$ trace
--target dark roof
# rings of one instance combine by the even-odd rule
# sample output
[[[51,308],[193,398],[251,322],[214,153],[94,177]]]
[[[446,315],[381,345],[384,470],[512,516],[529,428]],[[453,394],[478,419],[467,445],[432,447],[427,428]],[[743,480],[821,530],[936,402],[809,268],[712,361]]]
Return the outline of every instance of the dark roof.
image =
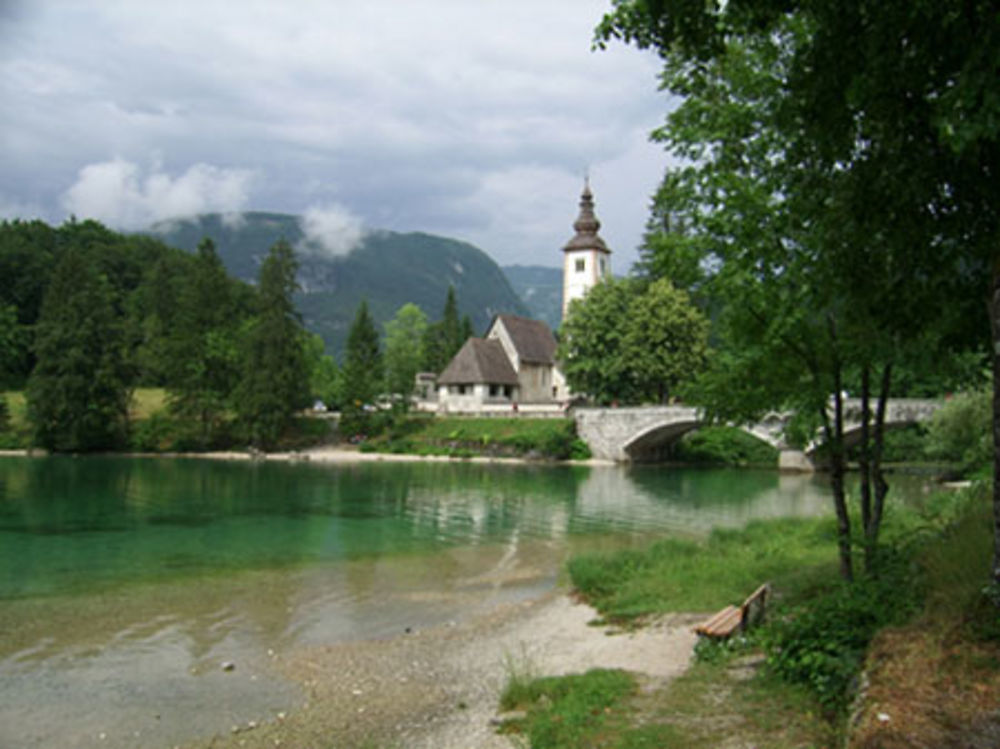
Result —
[[[603,253],[610,253],[610,250],[598,233],[601,225],[594,212],[593,198],[588,181],[585,185],[580,202],[580,213],[573,225],[576,233],[563,248],[567,252],[577,250],[596,250]]]
[[[521,361],[529,363],[550,365],[554,363],[557,343],[549,327],[542,321],[511,315],[498,315],[491,326],[491,330],[498,322],[502,322],[510,337]]]
[[[438,378],[438,385],[461,384],[481,384],[518,385],[518,378],[500,342],[496,340],[489,340],[478,338],[469,338]]]

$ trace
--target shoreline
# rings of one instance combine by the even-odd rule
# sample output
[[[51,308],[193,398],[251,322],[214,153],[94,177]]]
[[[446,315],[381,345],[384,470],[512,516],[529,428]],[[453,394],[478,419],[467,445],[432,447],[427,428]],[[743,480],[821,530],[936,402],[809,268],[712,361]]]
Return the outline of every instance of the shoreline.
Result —
[[[533,465],[549,466],[554,465],[605,466],[618,465],[614,461],[598,459],[556,461],[511,457],[474,456],[466,457],[454,457],[442,455],[425,455],[389,453],[363,452],[358,449],[330,446],[321,446],[299,450],[272,452],[254,452],[242,450],[227,450],[200,452],[128,452],[95,453],[87,455],[135,458],[172,458],[249,461],[340,463],[387,462],[445,462],[487,464]],[[0,457],[48,457],[52,453],[28,449],[0,449]]]
[[[216,747],[264,747],[324,744],[405,746],[411,749],[510,749],[510,740],[496,732],[500,695],[511,674],[545,676],[584,672],[593,668],[620,668],[637,675],[643,688],[658,687],[688,669],[697,637],[690,627],[702,614],[675,614],[655,619],[639,630],[622,631],[590,624],[598,617],[596,610],[559,589],[526,601],[500,605],[475,617],[387,638],[300,647],[276,655],[275,667],[283,676],[303,689],[305,700],[299,707],[234,727],[230,734],[205,737],[188,745],[189,749]]]

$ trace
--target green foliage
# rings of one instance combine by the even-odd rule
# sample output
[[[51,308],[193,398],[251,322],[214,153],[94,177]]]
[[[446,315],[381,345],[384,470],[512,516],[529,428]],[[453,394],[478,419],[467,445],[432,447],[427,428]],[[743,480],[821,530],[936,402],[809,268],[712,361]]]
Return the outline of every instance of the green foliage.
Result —
[[[754,521],[742,530],[716,530],[704,541],[663,539],[642,550],[626,550],[610,554],[585,554],[572,557],[567,567],[573,584],[605,617],[616,620],[628,620],[651,614],[672,611],[711,611],[742,600],[764,581],[771,581],[776,588],[794,594],[813,587],[835,569],[835,550],[832,543],[837,529],[830,519],[785,519],[778,521]]]
[[[385,352],[386,388],[389,393],[400,396],[407,404],[415,388],[415,376],[420,371],[425,358],[424,349],[425,337],[428,326],[427,317],[419,307],[409,303],[399,308],[394,318],[385,324]]]
[[[163,332],[165,361],[161,364],[170,394],[170,408],[174,414],[197,425],[196,443],[206,446],[216,440],[215,432],[222,427],[232,394],[240,381],[240,326],[248,311],[238,307],[231,279],[227,276],[211,240],[205,239],[199,245],[192,277],[179,289],[176,309],[171,311],[169,328]]]
[[[257,291],[257,313],[245,334],[243,376],[239,386],[235,407],[242,429],[252,444],[262,447],[273,447],[291,423],[295,411],[307,404],[309,393],[308,373],[305,365],[302,341],[304,333],[291,296],[297,287],[296,276],[297,263],[292,248],[288,243],[279,241],[273,247],[261,266]]]
[[[443,370],[465,342],[471,322],[465,327],[459,319],[456,293],[453,286],[449,286],[444,306],[440,320],[426,327],[423,343],[423,369],[439,373]]]
[[[898,556],[891,564],[883,564],[879,578],[866,578],[850,584],[842,583],[830,592],[815,598],[774,618],[761,636],[768,655],[768,665],[785,680],[809,686],[824,706],[838,712],[845,709],[851,697],[852,683],[861,667],[868,644],[880,628],[904,621],[917,610],[920,592],[911,578],[907,559]]]
[[[986,387],[958,394],[949,400],[933,415],[928,427],[927,438],[927,454],[932,458],[959,463],[964,471],[971,471],[993,460],[992,415],[992,395]]]
[[[10,410],[5,396],[0,392],[0,432],[6,432],[10,427],[11,422],[10,415]]]
[[[373,410],[384,388],[384,378],[383,359],[377,331],[368,310],[367,302],[363,300],[359,306],[347,340],[342,382],[342,411],[341,432],[348,435],[361,434],[371,435],[378,434],[382,427],[381,417]]]
[[[320,399],[328,408],[332,408],[340,403],[341,393],[341,374],[334,359],[325,353],[323,339],[315,334],[303,333],[303,354],[308,373],[309,389],[313,399]]]
[[[37,361],[27,386],[28,412],[37,444],[51,450],[73,452],[111,449],[122,445],[126,434],[128,397],[131,373],[127,365],[122,324],[115,311],[115,294],[106,277],[99,275],[90,258],[77,249],[65,253],[54,272],[52,281],[46,292],[39,319],[35,343]]]
[[[591,289],[585,297],[572,303],[563,326],[559,355],[570,387],[576,392],[585,393],[602,403],[617,401],[627,403],[664,402],[703,368],[706,359],[708,322],[691,303],[686,293],[675,288],[665,279],[646,285],[627,280],[609,280]]]
[[[391,452],[449,455],[455,457],[470,457],[476,455],[487,455],[501,457],[530,457],[554,460],[583,459],[590,457],[589,448],[576,436],[575,423],[572,419],[433,418],[419,417],[403,417],[395,420],[384,439],[372,445],[369,449]]]
[[[670,455],[671,460],[687,463],[710,465],[748,466],[777,466],[778,451],[767,443],[735,427],[706,427],[686,435],[674,445]]]
[[[504,731],[525,734],[532,749],[550,749],[607,746],[606,727],[610,721],[620,721],[620,717],[612,713],[637,689],[634,677],[620,670],[593,669],[583,674],[543,678],[524,683],[519,681],[508,685],[501,698],[501,704],[505,709],[522,708],[528,710],[525,720],[507,722]]]

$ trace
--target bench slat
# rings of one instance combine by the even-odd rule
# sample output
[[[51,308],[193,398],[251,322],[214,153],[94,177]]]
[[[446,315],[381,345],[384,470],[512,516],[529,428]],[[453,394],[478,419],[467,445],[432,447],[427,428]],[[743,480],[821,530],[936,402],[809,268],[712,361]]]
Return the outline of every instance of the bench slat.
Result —
[[[709,619],[696,627],[695,632],[702,635],[710,637],[727,637],[740,625],[741,619],[741,609],[735,606],[728,606],[718,612]]]

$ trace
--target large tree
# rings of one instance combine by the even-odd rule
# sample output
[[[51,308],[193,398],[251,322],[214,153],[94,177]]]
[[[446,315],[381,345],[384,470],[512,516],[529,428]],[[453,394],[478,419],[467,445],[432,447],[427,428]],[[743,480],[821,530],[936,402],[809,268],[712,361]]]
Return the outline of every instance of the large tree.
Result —
[[[428,326],[426,314],[415,304],[407,304],[400,307],[393,319],[385,323],[385,350],[384,359],[386,375],[386,387],[389,393],[400,396],[403,404],[408,404],[415,387],[415,376],[420,369],[424,359],[423,343],[426,330]]]
[[[860,383],[865,421],[872,423],[862,453],[861,511],[868,551],[873,552],[887,487],[878,464],[884,407],[894,369],[931,340],[960,332],[967,315],[968,284],[994,255],[996,247],[996,179],[996,127],[987,126],[998,103],[965,98],[984,89],[984,71],[996,65],[994,21],[985,4],[968,4],[960,13],[953,3],[802,0],[784,3],[737,0],[725,4],[618,0],[598,31],[600,41],[616,36],[657,49],[666,61],[666,87],[685,98],[683,118],[674,118],[661,134],[691,162],[673,193],[701,207],[691,215],[702,232],[713,237],[725,260],[740,259],[735,269],[747,283],[766,282],[772,293],[758,310],[758,340],[797,350],[804,371],[823,373],[816,391],[835,398],[829,433],[837,489],[841,387],[848,373]],[[810,316],[784,305],[798,293]],[[768,319],[781,309],[788,311],[787,328]],[[976,17],[991,31],[975,39]],[[880,395],[873,415],[866,397],[875,391]]]
[[[366,300],[361,300],[347,338],[343,371],[343,392],[344,408],[348,410],[363,408],[366,404],[372,406],[384,389],[384,364],[377,330]]]
[[[56,268],[43,300],[35,337],[36,364],[27,385],[28,417],[34,429],[36,443],[50,450],[72,452],[110,449],[122,445],[127,427],[127,412],[131,391],[130,370],[126,363],[122,323],[114,308],[114,295],[108,280],[95,269],[88,256],[74,247],[65,253]]]
[[[192,271],[179,291],[177,309],[172,318],[169,331],[162,331],[169,357],[164,364],[167,374],[166,383],[170,393],[170,406],[173,412],[197,425],[197,439],[205,447],[211,442],[229,406],[232,394],[240,381],[239,352],[239,333],[242,322],[240,311],[235,305],[233,283],[227,274],[211,240],[206,238],[199,244]]]
[[[272,247],[259,272],[257,291],[256,314],[249,324],[245,339],[243,363],[243,378],[239,386],[236,407],[237,414],[252,443],[263,448],[272,447],[290,424],[295,411],[306,404],[310,394],[307,368],[304,358],[302,324],[293,302],[293,293],[298,287],[296,280],[297,263],[291,246],[282,239]]]
[[[677,289],[666,279],[648,285],[633,279],[607,280],[590,289],[584,298],[573,301],[562,326],[559,356],[569,385],[574,392],[585,393],[601,403],[617,402],[626,403],[663,402],[683,384],[690,382],[704,366],[707,347],[708,322],[693,305],[685,292]]]

